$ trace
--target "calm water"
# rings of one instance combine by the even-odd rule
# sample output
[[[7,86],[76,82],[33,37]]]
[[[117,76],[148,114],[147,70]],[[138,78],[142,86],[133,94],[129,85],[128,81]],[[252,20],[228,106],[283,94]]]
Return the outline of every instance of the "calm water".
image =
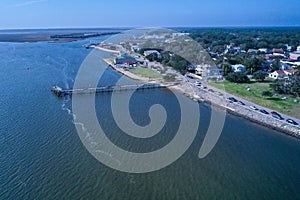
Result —
[[[71,87],[80,65],[90,51],[80,47],[85,41],[68,43],[0,43],[0,84],[1,88],[0,99],[0,199],[300,199],[300,144],[297,140],[231,115],[227,115],[225,127],[218,143],[211,153],[205,159],[198,159],[198,152],[208,127],[210,114],[210,107],[203,104],[199,105],[201,113],[200,127],[195,141],[185,154],[177,161],[171,165],[159,171],[145,174],[130,174],[118,172],[103,165],[90,155],[79,139],[70,113],[71,103],[69,98],[59,99],[51,93],[50,87],[57,84],[66,88]],[[179,118],[178,102],[174,101],[174,96],[170,91],[164,90],[135,93],[132,99],[132,106],[133,118],[139,125],[146,125],[149,121],[147,111],[152,104],[157,103],[165,105],[167,112],[172,114],[172,119],[168,121],[161,134],[145,141],[140,141],[125,137],[111,120],[110,103],[110,95],[100,95],[95,98],[98,119],[112,141],[123,148],[133,151],[149,151],[162,147],[172,139],[178,127],[176,122]],[[108,68],[99,84],[113,84],[120,78],[118,74]],[[99,67],[107,67],[99,61]],[[103,57],[107,57],[108,53],[103,53]]]

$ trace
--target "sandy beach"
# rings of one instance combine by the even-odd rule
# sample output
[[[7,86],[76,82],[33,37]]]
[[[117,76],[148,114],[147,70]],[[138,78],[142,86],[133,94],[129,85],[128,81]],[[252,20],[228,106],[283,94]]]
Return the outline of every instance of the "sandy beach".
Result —
[[[112,50],[98,46],[92,45],[89,47],[93,48],[103,51],[112,53],[116,53],[119,54],[120,52],[121,51],[113,50]]]

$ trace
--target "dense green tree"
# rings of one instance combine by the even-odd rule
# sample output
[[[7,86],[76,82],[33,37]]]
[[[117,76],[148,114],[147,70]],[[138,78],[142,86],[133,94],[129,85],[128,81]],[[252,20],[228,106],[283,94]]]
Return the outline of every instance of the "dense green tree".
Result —
[[[296,96],[300,96],[300,74],[299,72],[295,74],[288,77],[289,78],[282,79],[278,80],[280,79],[275,80],[274,82],[270,84],[270,87],[275,91],[282,94],[288,94]]]
[[[239,46],[246,51],[251,48],[256,48],[254,49],[263,48],[267,48],[271,49],[276,48],[281,48],[286,49],[285,44],[294,45],[300,45],[300,28],[296,27],[294,28],[244,28],[240,29],[224,28],[217,28],[197,29],[187,30],[191,33],[190,36],[197,41],[206,49],[220,51],[222,46],[224,46],[233,43],[237,46]]]
[[[266,76],[267,75],[263,72],[261,71],[257,71],[253,73],[253,78],[257,80],[257,81],[261,81],[261,82],[265,80]]]
[[[245,65],[247,70],[247,74],[252,74],[257,71],[261,69],[261,66],[263,62],[263,59],[260,57],[254,57],[256,58],[248,59],[244,62],[244,66]]]
[[[290,92],[291,94],[296,96],[300,96],[300,72],[297,72],[296,74],[291,77],[291,81],[290,85],[291,87]]]
[[[231,81],[229,82],[240,83],[248,83],[250,81],[248,77],[243,73],[238,72],[236,73],[230,73],[226,76],[226,80]]]
[[[270,65],[269,69],[272,73],[273,72],[280,69],[281,63],[280,65],[280,61],[281,60],[277,59]]]
[[[162,57],[159,57],[157,53],[151,53],[150,55],[146,56],[147,59],[152,62],[155,61],[161,62],[162,61]]]
[[[263,96],[267,96],[270,97],[274,94],[270,91],[268,89],[267,91],[263,91],[262,94]]]
[[[231,65],[227,64],[222,64],[223,75],[225,76],[230,73],[231,73],[232,69]]]

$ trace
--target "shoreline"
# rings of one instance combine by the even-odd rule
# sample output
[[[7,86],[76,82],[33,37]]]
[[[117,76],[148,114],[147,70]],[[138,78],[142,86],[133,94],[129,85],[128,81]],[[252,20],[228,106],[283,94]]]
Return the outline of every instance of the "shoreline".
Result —
[[[116,53],[118,54],[121,52],[116,50],[111,50],[103,47],[92,45],[91,44],[90,48],[98,49],[99,50],[112,53]]]
[[[250,108],[237,104],[228,102],[226,97],[231,94],[226,93],[224,96],[220,96],[212,92],[196,87],[192,84],[188,82],[182,82],[182,83],[174,86],[170,86],[169,88],[177,91],[183,94],[192,100],[196,102],[200,102],[225,110],[229,113],[242,118],[263,126],[271,129],[276,130],[282,133],[297,139],[300,139],[300,127],[289,124],[283,121],[278,120],[270,116],[263,115],[257,111],[251,110]],[[111,60],[112,59],[103,59],[112,69],[132,79],[143,82],[149,82],[149,78],[142,77],[120,68],[117,68]],[[157,82],[162,85],[164,82]],[[101,50],[104,48],[98,49]]]
[[[109,59],[103,59],[104,61],[105,62],[114,70],[134,80],[135,80],[143,82],[149,82],[149,78],[143,77],[132,73],[121,68],[116,67],[114,63]]]

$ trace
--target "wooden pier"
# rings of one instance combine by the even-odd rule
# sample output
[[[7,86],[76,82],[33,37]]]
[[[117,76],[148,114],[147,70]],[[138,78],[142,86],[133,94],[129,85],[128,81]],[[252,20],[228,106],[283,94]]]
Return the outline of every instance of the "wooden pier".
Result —
[[[109,93],[121,91],[138,90],[145,90],[156,89],[165,88],[169,86],[171,86],[171,84],[164,85],[160,84],[135,84],[131,85],[119,85],[105,86],[94,88],[88,88],[68,89],[62,89],[61,87],[57,86],[53,86],[51,90],[53,93],[60,97],[63,96],[77,94],[82,94],[101,93]]]

